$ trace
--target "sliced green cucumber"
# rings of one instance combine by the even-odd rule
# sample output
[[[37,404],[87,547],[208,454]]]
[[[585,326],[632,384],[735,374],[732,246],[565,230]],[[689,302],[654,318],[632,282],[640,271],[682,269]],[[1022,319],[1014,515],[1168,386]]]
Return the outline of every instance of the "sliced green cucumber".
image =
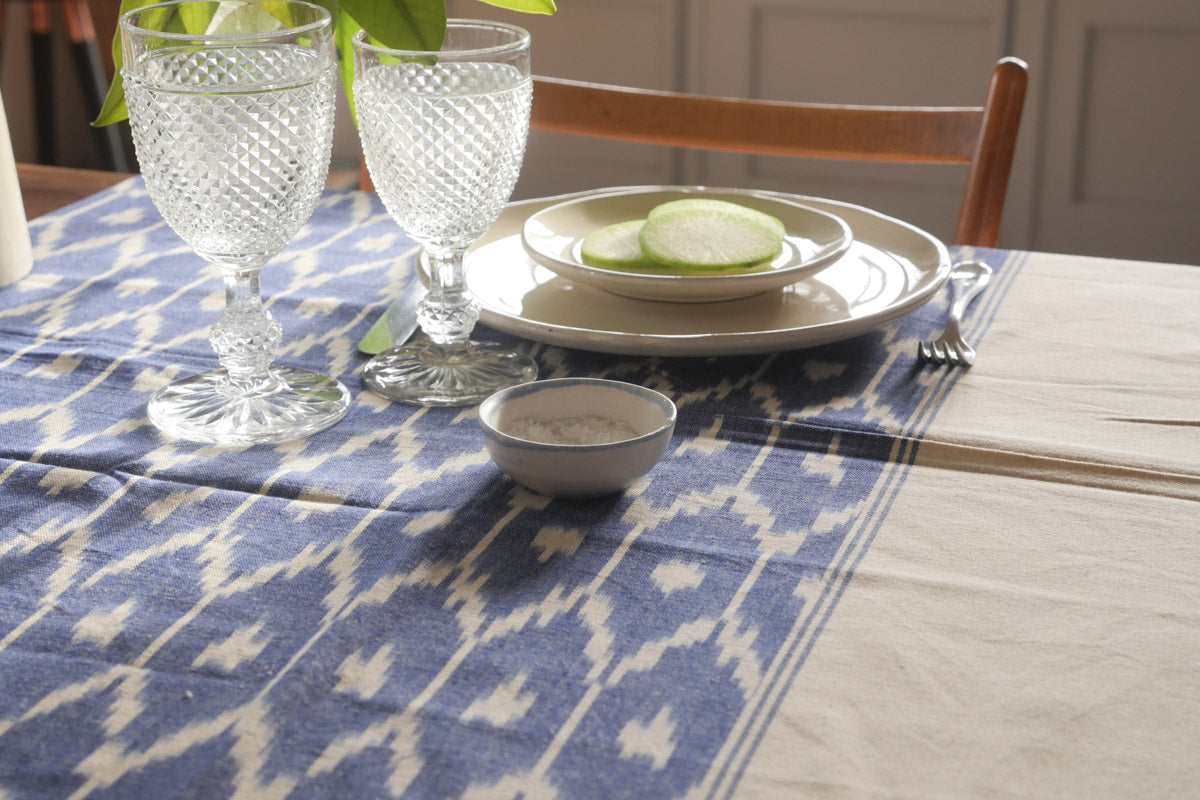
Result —
[[[660,214],[686,210],[691,211],[721,211],[726,213],[743,215],[749,219],[753,219],[777,229],[781,237],[786,234],[786,229],[783,223],[778,218],[751,208],[734,203],[710,198],[687,198],[668,202],[658,205],[648,213],[648,220]]]
[[[755,211],[737,206],[738,211],[731,211],[723,207],[686,207],[657,209],[648,217],[639,234],[641,249],[654,261],[674,268],[692,270],[710,270],[752,267],[772,259],[782,251],[783,230],[771,223],[762,221],[759,217],[773,218]]]
[[[581,243],[581,256],[583,263],[592,266],[610,268],[645,269],[661,266],[644,253],[639,242],[639,233],[645,220],[630,220],[601,228],[587,235]]]

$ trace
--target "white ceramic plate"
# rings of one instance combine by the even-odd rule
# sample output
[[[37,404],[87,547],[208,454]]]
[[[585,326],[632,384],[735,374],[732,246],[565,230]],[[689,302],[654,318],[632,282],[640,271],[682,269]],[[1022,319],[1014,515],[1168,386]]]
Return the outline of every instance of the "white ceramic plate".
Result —
[[[951,265],[946,247],[934,237],[910,225],[862,207],[818,198],[780,195],[835,214],[849,223],[854,240],[846,255],[829,266],[779,291],[713,303],[677,303],[632,299],[564,278],[533,261],[522,246],[521,229],[528,216],[567,197],[548,198],[511,203],[466,257],[466,281],[480,307],[481,321],[496,329],[551,345],[616,354],[676,356],[712,356],[762,353],[809,347],[847,339],[877,328],[925,304],[947,281]]]
[[[846,223],[834,215],[781,197],[754,191],[697,187],[641,187],[578,196],[549,206],[529,216],[522,228],[523,245],[534,259],[560,276],[619,294],[643,299],[685,302],[705,302],[743,297],[787,286],[843,255],[850,245],[853,235]],[[699,272],[687,274],[592,267],[583,263],[580,251],[583,238],[597,229],[616,223],[643,218],[657,205],[693,196],[722,200],[753,208],[780,219],[786,230],[781,255],[760,268],[719,273]]]

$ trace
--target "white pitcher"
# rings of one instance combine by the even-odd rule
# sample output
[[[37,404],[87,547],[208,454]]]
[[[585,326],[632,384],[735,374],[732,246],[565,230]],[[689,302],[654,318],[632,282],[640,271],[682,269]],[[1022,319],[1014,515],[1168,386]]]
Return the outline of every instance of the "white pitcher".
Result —
[[[23,278],[29,274],[33,263],[31,243],[22,199],[2,96],[0,96],[0,287],[6,286]]]

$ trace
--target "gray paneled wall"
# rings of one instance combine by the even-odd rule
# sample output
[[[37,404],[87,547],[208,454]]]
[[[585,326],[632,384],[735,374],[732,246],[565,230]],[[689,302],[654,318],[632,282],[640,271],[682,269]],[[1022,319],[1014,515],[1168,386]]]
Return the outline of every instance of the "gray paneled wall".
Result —
[[[534,32],[534,71],[566,77],[722,94],[822,102],[979,104],[990,65],[1002,55],[1017,55],[1031,63],[1031,83],[1001,239],[1009,247],[1200,263],[1200,148],[1196,144],[1200,107],[1200,3],[1184,0],[914,0],[901,5],[888,0],[564,0],[554,18],[515,15],[469,0],[450,0],[451,14],[512,19]],[[944,237],[949,237],[965,171],[959,168],[848,164],[692,153],[534,133],[518,195],[546,195],[583,188],[636,183],[697,183],[778,189],[865,203],[908,220]]]

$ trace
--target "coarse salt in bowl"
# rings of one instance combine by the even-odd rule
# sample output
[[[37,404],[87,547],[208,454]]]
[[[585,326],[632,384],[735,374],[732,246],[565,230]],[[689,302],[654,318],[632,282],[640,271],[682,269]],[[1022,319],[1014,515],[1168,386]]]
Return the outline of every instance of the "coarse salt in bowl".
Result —
[[[624,382],[585,378],[561,378],[523,384],[504,389],[488,397],[479,407],[479,421],[490,457],[503,471],[519,483],[539,493],[564,498],[597,497],[621,491],[652,468],[665,452],[674,428],[677,409],[671,400],[657,391]]]

